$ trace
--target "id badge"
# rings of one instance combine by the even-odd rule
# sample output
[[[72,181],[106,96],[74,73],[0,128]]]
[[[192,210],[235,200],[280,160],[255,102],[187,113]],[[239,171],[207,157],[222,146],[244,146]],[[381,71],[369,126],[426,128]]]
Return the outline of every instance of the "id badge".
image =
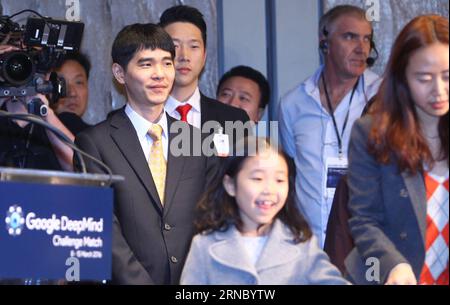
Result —
[[[327,202],[332,202],[336,189],[338,183],[342,176],[346,174],[348,169],[348,159],[344,157],[337,158],[335,157],[331,157],[326,159],[326,174],[325,195]]]
[[[227,134],[220,133],[216,133],[215,135],[214,133],[213,141],[219,157],[228,157],[230,152],[229,137]]]

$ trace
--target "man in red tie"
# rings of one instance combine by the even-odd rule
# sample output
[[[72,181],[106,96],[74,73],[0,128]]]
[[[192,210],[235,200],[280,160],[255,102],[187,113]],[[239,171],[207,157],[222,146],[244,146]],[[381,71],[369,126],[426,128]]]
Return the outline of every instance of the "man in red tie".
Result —
[[[201,13],[195,8],[183,5],[168,8],[162,15],[160,19],[160,24],[164,29],[172,38],[176,48],[175,68],[176,70],[175,82],[169,98],[165,106],[166,112],[171,116],[175,118],[187,122],[201,130],[205,122],[212,121],[218,122],[226,132],[225,122],[228,121],[234,122],[239,121],[244,123],[249,121],[249,117],[245,111],[219,102],[203,95],[198,88],[199,79],[206,61],[206,24]]]

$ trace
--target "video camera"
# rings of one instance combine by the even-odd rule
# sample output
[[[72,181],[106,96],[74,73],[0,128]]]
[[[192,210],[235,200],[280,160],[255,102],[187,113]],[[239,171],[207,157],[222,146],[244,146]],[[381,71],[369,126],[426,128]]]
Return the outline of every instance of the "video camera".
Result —
[[[0,54],[0,97],[12,97],[16,99],[27,96],[33,96],[38,93],[50,95],[48,100],[51,104],[55,103],[62,97],[66,97],[66,88],[64,79],[57,76],[55,72],[51,73],[49,80],[45,80],[45,74],[54,68],[60,65],[64,55],[68,51],[77,51],[80,47],[84,26],[82,22],[70,22],[41,16],[37,17],[28,17],[26,27],[12,21],[13,17],[30,10],[25,10],[11,16],[0,16],[0,44],[14,45],[20,50]],[[41,104],[34,99],[27,106],[30,113],[44,116],[46,111],[45,105]]]

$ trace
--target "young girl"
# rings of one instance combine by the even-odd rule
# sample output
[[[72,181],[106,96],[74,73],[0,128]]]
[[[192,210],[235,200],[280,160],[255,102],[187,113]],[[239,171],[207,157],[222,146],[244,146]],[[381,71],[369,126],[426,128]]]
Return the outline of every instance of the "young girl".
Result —
[[[448,180],[449,174],[449,55],[449,21],[444,17],[429,15],[415,18],[402,30],[395,42],[382,84],[370,114],[355,124],[352,133],[349,151],[349,164],[348,181],[350,193],[349,209],[352,216],[349,223],[356,247],[346,259],[346,268],[355,283],[402,284],[448,284],[449,230]],[[367,265],[367,261],[375,262],[376,258],[378,272],[369,272],[372,276],[366,277],[369,266],[374,267],[374,263]]]
[[[238,143],[235,156],[229,157],[223,165],[222,173],[200,201],[197,228],[200,233],[194,237],[182,275],[181,284],[335,284],[347,284],[339,272],[329,261],[325,253],[320,249],[307,224],[298,211],[294,201],[292,177],[289,173],[287,157],[273,148],[264,139],[249,137]]]

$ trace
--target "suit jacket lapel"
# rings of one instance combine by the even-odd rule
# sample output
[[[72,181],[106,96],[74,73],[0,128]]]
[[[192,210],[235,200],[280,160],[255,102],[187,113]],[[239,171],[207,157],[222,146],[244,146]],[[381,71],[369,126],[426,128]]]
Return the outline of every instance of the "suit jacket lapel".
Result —
[[[173,138],[178,134],[170,132],[170,128],[173,122],[177,121],[168,115],[167,115],[169,131],[169,149],[168,154],[166,178],[165,190],[165,194],[164,215],[167,215],[172,204],[173,198],[179,183],[179,180],[182,175],[184,167],[185,161],[185,157],[181,156],[176,157],[171,154],[170,148]]]
[[[201,111],[201,125],[203,126],[204,123],[208,121],[215,120],[211,112],[211,108],[209,107],[208,106],[208,102],[207,97],[202,94],[201,95],[200,103]]]
[[[207,108],[205,99],[203,95],[201,94],[200,102],[201,116],[201,126],[203,126],[204,122],[206,122],[208,119],[206,115],[207,111],[206,108]]]
[[[114,141],[131,167],[138,177],[150,195],[155,206],[161,213],[162,209],[162,206],[149,168],[134,128],[131,122],[127,117],[123,109],[122,109],[111,117],[111,124],[112,128],[111,135]]]
[[[412,204],[416,215],[424,244],[426,239],[426,217],[427,213],[426,206],[426,192],[423,177],[421,174],[411,175],[404,172],[403,171],[402,176],[405,184]]]

